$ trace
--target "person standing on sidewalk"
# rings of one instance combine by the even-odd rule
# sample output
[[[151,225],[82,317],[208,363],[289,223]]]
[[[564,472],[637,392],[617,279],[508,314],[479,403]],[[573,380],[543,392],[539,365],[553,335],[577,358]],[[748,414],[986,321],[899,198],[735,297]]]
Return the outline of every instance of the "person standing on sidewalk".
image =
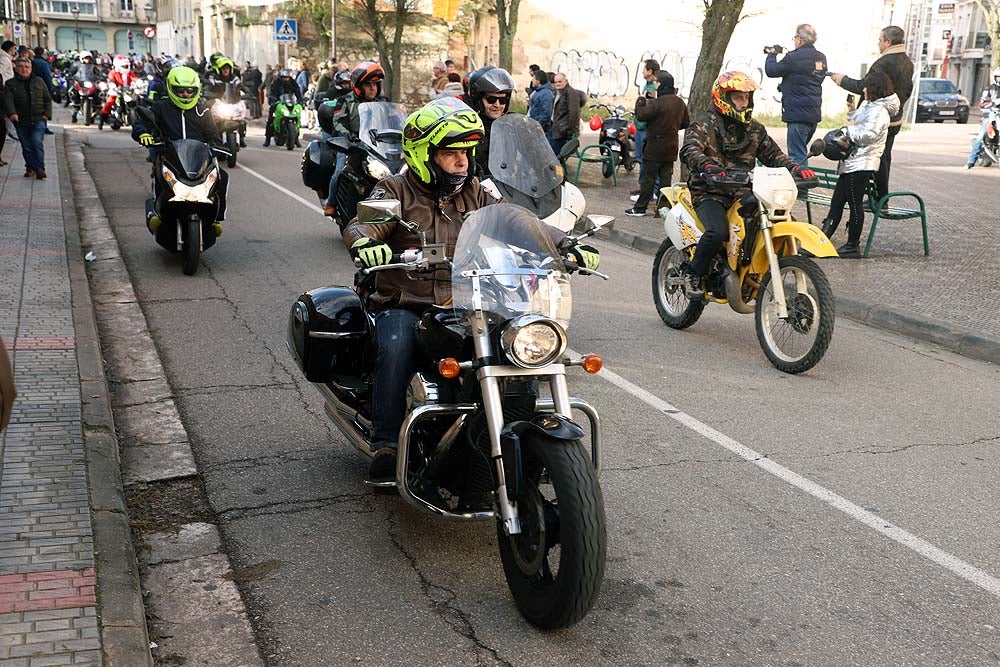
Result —
[[[904,43],[905,33],[901,27],[890,25],[881,30],[878,44],[881,55],[872,65],[863,78],[859,80],[850,78],[841,73],[835,73],[830,75],[835,83],[849,92],[863,95],[863,90],[878,72],[887,75],[899,100],[899,108],[891,117],[884,151],[875,178],[875,184],[880,198],[889,192],[888,186],[891,163],[891,154],[895,137],[900,131],[903,120],[903,108],[912,94],[914,66],[912,61],[906,53]]]
[[[5,40],[0,47],[0,86],[4,86],[6,82],[14,78],[12,55],[15,51],[16,46],[14,42],[10,40]],[[11,126],[7,123],[0,123],[0,166],[6,166],[7,162],[2,159],[2,151],[5,145],[8,134],[8,130]],[[6,103],[1,101],[4,105],[4,111],[6,107]],[[5,97],[5,92],[1,95]]]
[[[530,95],[529,117],[539,122],[551,142],[552,111],[554,95],[546,73],[540,69],[535,72],[532,82],[535,91]]]
[[[578,91],[570,86],[566,75],[560,72],[555,74],[553,82],[556,94],[553,104],[552,119],[552,137],[551,142],[553,150],[557,156],[565,143],[579,134],[580,116],[580,111],[585,101],[584,96]]]
[[[44,133],[47,121],[52,116],[52,101],[48,88],[42,79],[32,74],[32,64],[29,58],[19,58],[14,62],[15,78],[5,83],[6,95],[6,116],[15,124],[22,148],[22,152],[26,166],[25,177],[34,177],[41,180],[46,178],[44,159]]]
[[[658,180],[663,187],[672,181],[674,163],[677,159],[679,146],[678,131],[687,128],[690,122],[688,110],[685,103],[676,94],[673,75],[660,69],[657,74],[658,89],[654,92],[645,94],[636,101],[635,110],[636,119],[647,122],[647,137],[644,145],[643,162],[645,166],[639,197],[634,206],[626,211],[628,216],[638,217],[646,214],[646,209],[654,194],[654,184]]]
[[[644,165],[643,156],[643,147],[646,137],[646,123],[641,121],[636,117],[635,124],[636,132],[634,141],[635,161],[639,164],[638,179],[640,188],[633,192],[629,195],[640,195]],[[658,86],[656,76],[660,70],[658,61],[653,59],[644,60],[642,75],[645,82],[640,91],[640,98],[648,97],[650,93],[656,93]]]
[[[808,145],[822,116],[822,84],[827,72],[827,57],[814,47],[817,37],[815,29],[810,24],[799,24],[793,37],[795,48],[787,53],[781,61],[777,61],[777,52],[772,49],[766,49],[765,72],[768,77],[782,77],[782,82],[777,88],[782,94],[782,120],[787,126],[787,154],[801,166],[808,166]]]

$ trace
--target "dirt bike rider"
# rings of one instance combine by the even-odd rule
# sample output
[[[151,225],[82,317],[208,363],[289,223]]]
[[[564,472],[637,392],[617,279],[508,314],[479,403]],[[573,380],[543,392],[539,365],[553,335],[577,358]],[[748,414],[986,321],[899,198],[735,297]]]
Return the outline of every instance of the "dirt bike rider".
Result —
[[[264,148],[269,146],[274,132],[273,125],[274,114],[278,103],[281,97],[286,94],[293,95],[296,99],[298,103],[302,104],[302,93],[295,81],[290,70],[286,68],[281,70],[277,78],[274,79],[268,92],[269,111],[265,127],[265,139],[263,144]]]
[[[217,126],[208,108],[200,103],[201,80],[195,70],[185,66],[171,68],[166,77],[166,97],[154,101],[150,107],[156,119],[156,128],[151,127],[137,114],[131,137],[143,146],[159,152],[153,143],[183,139],[191,139],[214,145],[219,135]],[[159,211],[159,200],[161,196],[159,165],[154,159],[153,176],[153,197],[146,200],[147,227],[154,236],[160,224]],[[228,189],[228,173],[219,166],[219,184],[216,191],[218,196],[218,209],[214,226],[217,237],[221,234],[226,211],[226,196]],[[153,135],[158,129],[160,137]]]
[[[983,118],[980,129],[973,143],[972,149],[967,160],[967,169],[971,169],[975,165],[982,147],[982,143],[990,117],[986,110],[1000,99],[1000,67],[996,67],[992,73],[992,78],[993,82],[988,89],[983,92],[980,102],[980,106],[983,111]]]
[[[496,67],[488,66],[479,69],[469,75],[466,101],[479,115],[485,127],[485,136],[476,151],[476,161],[480,178],[489,178],[489,152],[490,134],[493,121],[508,112],[515,85],[513,78],[506,70]]]
[[[360,129],[360,118],[359,105],[366,102],[388,100],[382,96],[382,82],[385,78],[384,71],[380,65],[372,61],[364,61],[351,71],[351,93],[339,98],[331,103],[324,103],[324,107],[332,105],[331,135],[344,137],[357,142]],[[336,216],[336,191],[337,181],[346,161],[346,153],[337,150],[336,157],[336,164],[330,180],[328,198],[324,206],[324,215],[331,217]],[[328,113],[324,108],[324,114]]]
[[[500,201],[481,187],[472,165],[476,149],[484,134],[482,122],[477,114],[459,99],[450,97],[434,100],[409,116],[403,127],[402,149],[408,171],[381,180],[372,191],[372,199],[392,198],[401,201],[401,217],[420,225],[429,243],[447,242],[447,255],[451,258],[465,214]],[[405,393],[410,378],[419,363],[416,324],[424,310],[431,305],[449,303],[451,279],[413,281],[402,270],[378,273],[375,292],[369,299],[369,308],[374,311],[377,354],[373,382],[373,426],[371,446],[375,454],[368,474],[372,481],[395,480],[395,463],[399,429],[405,414]],[[352,256],[368,267],[391,263],[391,255],[419,245],[418,237],[395,223],[363,224],[354,219],[344,230],[343,239]],[[575,245],[568,249],[580,265],[596,269],[599,263],[599,252],[591,246]],[[559,243],[563,238],[562,232],[549,227],[553,241]]]
[[[753,92],[760,87],[749,75],[735,70],[721,74],[712,86],[712,106],[687,128],[680,156],[690,170],[688,185],[696,212],[704,228],[693,259],[685,272],[685,291],[688,299],[703,299],[705,294],[703,283],[712,261],[729,237],[727,213],[732,204],[751,192],[749,187],[737,188],[716,186],[704,177],[724,177],[733,173],[749,173],[758,161],[767,166],[788,168],[796,178],[811,178],[816,174],[807,168],[801,168],[770,138],[762,124],[752,119]]]
[[[128,88],[136,81],[138,77],[132,70],[131,64],[128,58],[123,55],[116,55],[113,61],[113,69],[107,80],[108,85],[107,98],[101,110],[102,117],[106,122],[113,107],[117,100],[117,91],[121,88]]]

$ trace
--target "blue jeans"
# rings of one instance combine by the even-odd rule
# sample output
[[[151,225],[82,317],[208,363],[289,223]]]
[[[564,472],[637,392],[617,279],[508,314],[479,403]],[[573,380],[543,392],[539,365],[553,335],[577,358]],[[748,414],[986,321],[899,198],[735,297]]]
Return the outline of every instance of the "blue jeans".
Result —
[[[44,170],[44,133],[46,126],[45,120],[30,124],[17,124],[16,129],[21,145],[23,158],[27,169],[37,171]]]
[[[987,114],[983,120],[979,131],[973,143],[971,151],[967,160],[967,164],[974,164],[978,157],[982,147],[982,142],[985,135],[986,128],[989,122],[989,117]]]
[[[791,122],[787,124],[787,144],[789,157],[802,167],[808,167],[808,150],[807,146],[816,129],[818,123]]]
[[[641,185],[644,168],[642,154],[646,136],[646,130],[637,128],[634,140],[634,150],[635,152],[634,159],[639,165],[638,179]]]
[[[375,338],[377,352],[373,379],[372,412],[373,431],[372,446],[397,446],[400,428],[405,414],[406,391],[411,377],[418,367],[419,348],[416,327],[419,317],[415,312],[402,309],[387,309],[375,313]]]
[[[335,158],[335,167],[330,180],[328,188],[328,196],[325,203],[329,205],[336,205],[336,189],[339,176],[345,167],[346,159],[346,153],[338,151]]]

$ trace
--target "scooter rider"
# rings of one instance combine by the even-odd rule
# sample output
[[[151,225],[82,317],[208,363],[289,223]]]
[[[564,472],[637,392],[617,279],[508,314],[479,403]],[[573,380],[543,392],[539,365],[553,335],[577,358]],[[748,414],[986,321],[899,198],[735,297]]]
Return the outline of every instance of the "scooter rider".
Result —
[[[372,61],[363,61],[351,73],[351,82],[352,92],[335,101],[331,128],[333,136],[341,136],[356,142],[360,129],[360,118],[359,105],[366,102],[385,101],[381,94],[384,71],[380,65]],[[336,154],[336,164],[330,180],[328,197],[324,207],[324,215],[331,217],[336,216],[336,190],[338,178],[346,163],[346,154],[339,150]]]
[[[469,75],[467,101],[469,105],[478,113],[484,124],[485,136],[476,151],[476,161],[479,177],[484,178],[489,177],[489,154],[490,134],[493,121],[508,112],[515,85],[513,78],[505,69],[488,66],[479,69]]]
[[[967,169],[974,167],[981,151],[983,138],[984,138],[987,126],[990,121],[989,114],[984,112],[1000,98],[1000,67],[993,69],[992,76],[993,82],[988,89],[984,91],[981,98],[980,105],[984,110],[983,118],[980,129],[973,143],[972,149],[967,160]]]
[[[727,172],[749,173],[758,161],[769,167],[787,167],[796,178],[812,178],[815,174],[811,170],[800,168],[796,162],[783,153],[778,145],[770,138],[762,124],[752,119],[753,92],[760,88],[748,74],[730,70],[719,76],[712,88],[712,106],[687,128],[680,156],[690,170],[688,185],[698,217],[704,227],[704,233],[699,241],[694,258],[685,273],[687,297],[692,300],[704,298],[703,278],[708,272],[711,261],[719,251],[728,237],[727,212],[731,205],[750,192],[749,188],[722,188],[707,181],[704,176],[726,177]]]
[[[185,66],[178,66],[171,69],[166,78],[167,97],[155,101],[151,106],[156,122],[156,128],[151,127],[138,114],[132,132],[132,138],[144,146],[157,150],[153,143],[183,139],[192,139],[213,145],[218,137],[218,128],[208,108],[200,103],[201,82],[196,70]],[[146,201],[147,226],[154,235],[160,223],[158,202],[161,195],[159,164],[154,159],[153,176],[153,197]],[[219,166],[218,207],[215,225],[216,236],[221,235],[226,211],[226,196],[228,189],[228,173]],[[158,129],[160,137],[153,136]]]
[[[372,199],[391,198],[401,201],[402,217],[419,225],[428,242],[447,242],[447,254],[451,257],[465,215],[480,208],[501,201],[481,188],[471,163],[477,147],[485,132],[477,114],[457,98],[440,98],[429,103],[411,115],[404,124],[402,144],[407,171],[381,180],[372,192]],[[398,434],[405,412],[405,391],[410,378],[417,366],[418,352],[416,325],[423,311],[431,305],[449,303],[451,279],[413,281],[402,271],[386,271],[378,273],[375,291],[368,304],[375,314],[376,363],[373,386],[373,429],[371,445],[375,453],[369,473],[371,481],[394,480]],[[367,267],[390,263],[392,255],[419,244],[417,236],[395,223],[362,224],[355,220],[345,228],[343,238],[352,255]],[[570,249],[580,265],[595,269],[599,263],[598,251],[590,246],[578,245]],[[552,239],[558,242],[564,235],[551,227]]]
[[[291,69],[282,69],[277,77],[272,83],[268,93],[269,110],[267,120],[265,126],[265,138],[263,146],[266,147],[270,146],[271,139],[273,135],[273,121],[278,102],[283,95],[289,94],[294,96],[300,104],[302,101],[302,94],[292,75]]]
[[[203,95],[206,100],[223,99],[228,85],[232,85],[235,95],[239,96],[239,90],[242,83],[239,72],[231,59],[220,55],[207,70],[203,83]],[[245,133],[239,132],[239,147],[246,148]]]

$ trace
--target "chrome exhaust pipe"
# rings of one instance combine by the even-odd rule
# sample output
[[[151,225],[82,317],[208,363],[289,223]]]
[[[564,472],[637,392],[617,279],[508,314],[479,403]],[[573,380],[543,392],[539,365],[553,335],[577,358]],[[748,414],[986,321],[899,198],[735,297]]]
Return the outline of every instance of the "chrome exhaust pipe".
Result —
[[[344,403],[324,384],[316,384],[325,401],[324,409],[328,416],[353,445],[370,458],[375,455],[370,449],[366,434],[361,425],[355,418],[355,411]]]

